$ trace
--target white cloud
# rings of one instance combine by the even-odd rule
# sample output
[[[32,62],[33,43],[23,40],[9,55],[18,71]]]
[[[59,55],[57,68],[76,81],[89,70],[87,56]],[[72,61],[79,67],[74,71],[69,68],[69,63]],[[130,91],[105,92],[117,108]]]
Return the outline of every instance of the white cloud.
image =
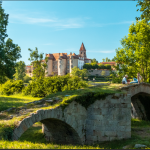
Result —
[[[71,28],[82,28],[84,26],[84,22],[82,18],[72,18],[62,19],[54,17],[43,17],[44,15],[40,17],[39,16],[41,15],[38,15],[38,18],[36,13],[32,13],[33,16],[29,16],[29,14],[25,13],[19,13],[15,14],[11,13],[9,17],[10,21],[10,23],[15,23],[19,24],[17,23],[24,24],[33,24],[45,26],[50,27],[52,27],[58,30],[61,30]]]

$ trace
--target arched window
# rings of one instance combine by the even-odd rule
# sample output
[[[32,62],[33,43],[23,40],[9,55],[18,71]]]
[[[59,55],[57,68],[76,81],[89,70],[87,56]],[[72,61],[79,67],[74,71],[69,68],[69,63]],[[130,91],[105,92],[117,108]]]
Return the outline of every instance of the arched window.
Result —
[[[81,53],[82,55],[82,52]]]

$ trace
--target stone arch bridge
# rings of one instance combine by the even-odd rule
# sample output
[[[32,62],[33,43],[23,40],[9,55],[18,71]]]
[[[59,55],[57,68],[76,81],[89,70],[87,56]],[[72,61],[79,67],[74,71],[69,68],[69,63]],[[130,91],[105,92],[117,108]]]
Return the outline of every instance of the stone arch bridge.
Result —
[[[69,104],[63,111],[60,106],[54,109],[42,110],[44,109],[39,110],[34,114],[32,114],[20,122],[20,124],[15,129],[13,133],[12,140],[18,140],[21,135],[30,127],[37,122],[42,122],[42,130],[47,141],[60,144],[91,144],[104,141],[121,140],[119,139],[131,138],[131,97],[139,93],[145,93],[150,94],[150,84],[140,83],[142,84],[138,84],[122,88],[123,91],[126,91],[126,94],[114,93],[116,94],[109,95],[103,100],[97,100],[86,109],[78,103],[74,101]]]

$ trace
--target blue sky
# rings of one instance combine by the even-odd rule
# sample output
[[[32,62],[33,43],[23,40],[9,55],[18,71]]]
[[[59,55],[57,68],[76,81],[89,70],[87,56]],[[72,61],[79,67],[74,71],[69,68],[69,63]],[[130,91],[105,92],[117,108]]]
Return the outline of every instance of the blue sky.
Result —
[[[121,46],[120,41],[123,37],[128,35],[128,31],[129,27],[134,21],[135,24],[135,17],[139,17],[140,13],[136,11],[137,9],[136,5],[138,1],[55,1],[3,1],[2,6],[5,11],[5,13],[9,14],[9,23],[7,27],[7,31],[8,37],[12,39],[14,43],[19,45],[21,48],[21,53],[22,57],[20,60],[24,61],[26,65],[31,63],[28,59],[30,55],[28,48],[35,50],[37,46],[39,53],[44,53],[44,58],[46,53],[74,53],[79,54],[79,50],[83,41],[87,52],[87,57],[91,59],[96,58],[97,62],[102,62],[102,59],[107,57],[111,60],[116,54],[115,49]]]

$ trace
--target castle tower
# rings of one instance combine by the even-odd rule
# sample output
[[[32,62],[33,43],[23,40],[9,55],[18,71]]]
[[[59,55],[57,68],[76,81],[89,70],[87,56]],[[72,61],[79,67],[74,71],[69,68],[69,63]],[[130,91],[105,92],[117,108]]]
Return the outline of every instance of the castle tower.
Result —
[[[84,58],[86,58],[86,50],[83,43],[82,44],[79,51],[79,55]]]

